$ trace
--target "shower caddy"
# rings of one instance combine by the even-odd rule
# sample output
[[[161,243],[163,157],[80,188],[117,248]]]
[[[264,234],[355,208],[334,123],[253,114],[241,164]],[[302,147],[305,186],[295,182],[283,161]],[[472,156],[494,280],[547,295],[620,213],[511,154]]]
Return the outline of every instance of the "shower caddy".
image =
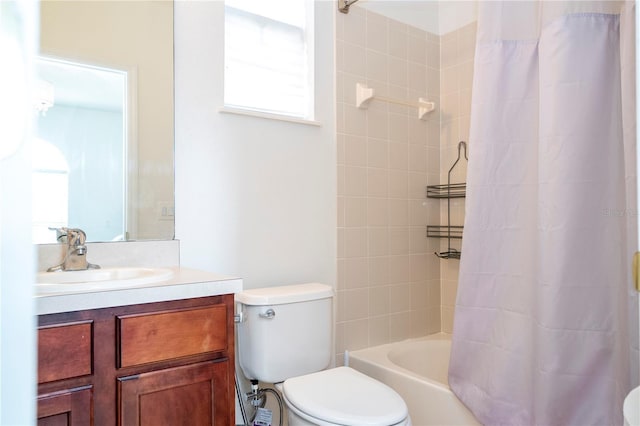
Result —
[[[466,142],[460,141],[458,145],[458,154],[457,158],[449,170],[447,184],[445,185],[431,185],[427,186],[427,198],[447,199],[447,225],[427,225],[427,237],[440,238],[447,238],[448,243],[446,251],[440,252],[435,252],[436,256],[443,259],[460,259],[461,255],[460,251],[452,247],[451,242],[452,239],[462,239],[463,230],[463,226],[451,225],[451,198],[464,198],[466,195],[466,182],[458,183],[451,183],[451,174],[461,158],[461,152],[464,151],[464,157],[468,162]]]

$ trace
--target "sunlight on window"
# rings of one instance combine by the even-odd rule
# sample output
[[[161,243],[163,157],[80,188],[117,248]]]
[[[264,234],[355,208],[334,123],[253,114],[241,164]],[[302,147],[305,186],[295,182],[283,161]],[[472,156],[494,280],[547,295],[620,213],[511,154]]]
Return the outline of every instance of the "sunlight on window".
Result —
[[[304,118],[312,118],[313,85],[312,80],[312,39],[309,35],[311,31],[312,2],[297,0],[282,0],[271,2],[255,0],[225,0],[225,105]]]

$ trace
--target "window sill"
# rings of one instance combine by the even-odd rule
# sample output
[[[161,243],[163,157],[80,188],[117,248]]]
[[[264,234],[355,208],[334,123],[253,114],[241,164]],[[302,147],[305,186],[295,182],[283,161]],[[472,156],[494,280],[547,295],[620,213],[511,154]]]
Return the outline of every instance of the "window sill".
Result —
[[[238,108],[224,106],[218,109],[220,113],[241,115],[273,120],[282,121],[313,126],[319,127],[323,125],[319,122],[314,120],[310,120],[299,118],[289,116],[280,114],[270,113]]]

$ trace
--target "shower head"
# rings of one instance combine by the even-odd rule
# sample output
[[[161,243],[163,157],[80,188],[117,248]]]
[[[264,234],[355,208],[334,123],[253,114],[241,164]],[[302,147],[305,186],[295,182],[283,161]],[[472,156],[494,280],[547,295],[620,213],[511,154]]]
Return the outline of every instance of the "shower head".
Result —
[[[349,11],[349,7],[353,4],[357,2],[359,0],[339,0],[338,3],[338,10],[342,13],[347,14]]]

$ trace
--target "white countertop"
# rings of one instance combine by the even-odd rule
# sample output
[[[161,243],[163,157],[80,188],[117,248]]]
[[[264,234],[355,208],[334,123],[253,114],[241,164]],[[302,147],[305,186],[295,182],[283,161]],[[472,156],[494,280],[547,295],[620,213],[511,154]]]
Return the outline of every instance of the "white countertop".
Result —
[[[105,289],[77,292],[71,291],[38,295],[36,297],[36,311],[38,315],[92,309],[184,299],[237,293],[242,291],[242,279],[234,277],[225,276],[209,272],[179,267],[173,267],[174,274],[169,280],[152,283],[114,289]]]

